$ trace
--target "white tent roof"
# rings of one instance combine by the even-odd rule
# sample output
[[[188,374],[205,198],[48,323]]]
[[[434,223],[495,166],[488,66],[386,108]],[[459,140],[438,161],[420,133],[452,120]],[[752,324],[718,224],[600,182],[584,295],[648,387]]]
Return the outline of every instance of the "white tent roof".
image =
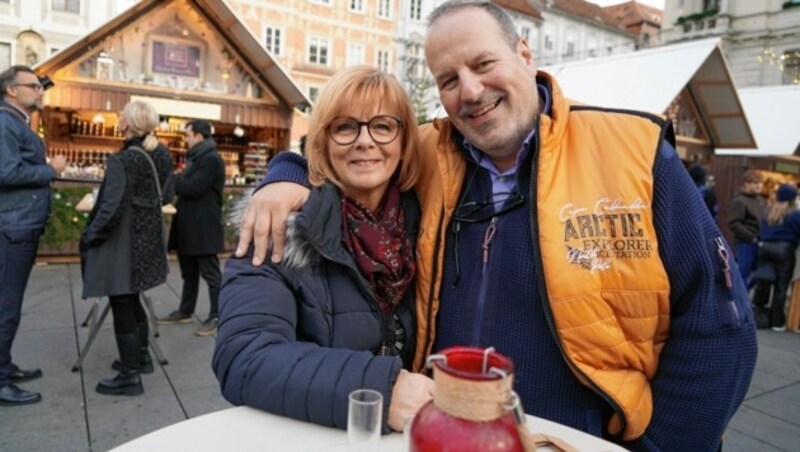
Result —
[[[715,38],[673,45],[663,46],[635,52],[541,68],[555,76],[567,97],[588,104],[600,106],[663,113],[718,45],[719,39]]]
[[[684,89],[688,89],[694,99],[700,115],[708,126],[713,147],[752,148],[755,144],[733,84],[724,56],[719,48],[720,38],[713,38],[652,48],[636,52],[540,68],[555,76],[566,96],[579,102],[604,107],[640,110],[663,114]]]
[[[717,149],[717,155],[746,155],[750,154],[769,155],[793,155],[800,145],[800,85],[783,85],[767,87],[740,89],[738,93],[744,107],[750,125],[754,133],[758,147],[757,149]]]

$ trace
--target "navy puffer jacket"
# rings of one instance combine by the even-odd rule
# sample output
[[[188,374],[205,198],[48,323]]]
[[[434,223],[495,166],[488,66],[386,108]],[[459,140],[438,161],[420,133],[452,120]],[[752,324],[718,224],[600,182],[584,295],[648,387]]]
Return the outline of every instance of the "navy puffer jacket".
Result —
[[[212,365],[226,399],[236,405],[247,405],[270,412],[323,425],[345,429],[347,424],[348,396],[353,389],[368,388],[382,392],[384,399],[384,433],[389,432],[386,424],[393,386],[402,367],[408,368],[414,351],[414,286],[410,285],[402,301],[393,314],[384,318],[365,279],[360,274],[351,255],[342,245],[342,216],[339,190],[329,184],[313,191],[302,211],[290,221],[287,233],[287,246],[284,260],[279,266],[269,263],[253,268],[250,256],[227,261],[220,298],[219,327]],[[415,246],[419,222],[419,204],[414,193],[403,193],[401,202],[405,215],[405,231]]]

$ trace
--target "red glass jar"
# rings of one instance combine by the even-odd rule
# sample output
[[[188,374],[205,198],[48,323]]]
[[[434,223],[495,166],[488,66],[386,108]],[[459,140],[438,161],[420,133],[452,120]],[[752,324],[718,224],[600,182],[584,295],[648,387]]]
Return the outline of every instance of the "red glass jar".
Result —
[[[482,349],[470,347],[452,347],[428,358],[428,365],[433,367],[435,387],[433,398],[416,415],[411,426],[410,451],[415,452],[472,452],[524,451],[523,444],[518,430],[513,401],[517,398],[512,392],[513,378],[513,365],[510,359],[490,349]]]

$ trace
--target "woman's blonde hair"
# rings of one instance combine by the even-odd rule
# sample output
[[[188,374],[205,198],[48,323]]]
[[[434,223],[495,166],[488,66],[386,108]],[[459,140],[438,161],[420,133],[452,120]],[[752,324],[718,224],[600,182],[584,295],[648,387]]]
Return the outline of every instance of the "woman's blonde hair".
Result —
[[[159,117],[157,112],[153,106],[148,103],[141,101],[134,101],[129,103],[123,108],[122,112],[128,125],[128,133],[133,136],[145,136],[143,143],[144,150],[153,151],[158,146],[158,142],[155,136],[155,130],[159,122]]]
[[[401,132],[397,139],[401,139],[401,162],[396,172],[398,185],[401,190],[409,190],[415,183],[418,177],[419,151],[419,136],[416,118],[408,96],[402,86],[394,76],[367,66],[354,66],[338,72],[325,86],[320,92],[310,119],[306,153],[309,167],[309,179],[312,185],[319,186],[326,181],[330,181],[342,189],[341,183],[333,169],[328,148],[329,138],[327,129],[332,120],[338,117],[352,115],[352,105],[372,107],[377,111],[394,113],[402,121]]]
[[[776,201],[768,207],[766,215],[766,220],[769,225],[774,226],[782,224],[786,216],[794,210],[794,201]]]

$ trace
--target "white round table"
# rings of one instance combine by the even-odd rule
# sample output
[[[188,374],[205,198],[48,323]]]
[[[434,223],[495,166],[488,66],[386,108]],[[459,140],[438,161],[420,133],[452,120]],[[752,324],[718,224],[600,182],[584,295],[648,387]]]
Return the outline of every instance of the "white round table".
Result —
[[[228,451],[246,452],[251,451],[295,451],[346,452],[348,445],[346,431],[317,425],[279,416],[249,407],[234,407],[183,421],[163,428],[121,445],[113,450],[118,452],[190,450],[194,452],[207,451],[211,452]],[[532,433],[543,433],[561,438],[580,451],[624,451],[624,449],[614,444],[563,425],[528,415],[528,427]],[[381,438],[380,452],[403,452],[403,434],[395,433]]]

